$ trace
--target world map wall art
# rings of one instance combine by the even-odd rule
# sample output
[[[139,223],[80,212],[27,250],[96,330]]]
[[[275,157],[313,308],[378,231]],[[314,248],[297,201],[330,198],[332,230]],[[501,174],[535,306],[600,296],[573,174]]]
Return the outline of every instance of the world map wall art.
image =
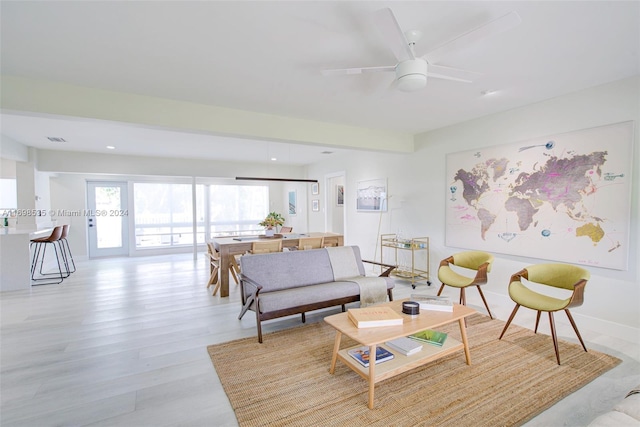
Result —
[[[626,270],[628,261],[631,201],[631,176],[634,123],[630,121],[526,141],[455,153],[447,154],[446,245],[569,263],[621,270]]]

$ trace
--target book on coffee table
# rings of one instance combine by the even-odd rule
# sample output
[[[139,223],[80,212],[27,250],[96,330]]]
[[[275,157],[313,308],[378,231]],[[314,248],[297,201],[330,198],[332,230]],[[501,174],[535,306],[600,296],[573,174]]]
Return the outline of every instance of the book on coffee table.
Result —
[[[420,343],[407,337],[401,337],[399,338],[385,342],[385,344],[393,350],[407,356],[420,352],[424,346]]]
[[[438,346],[443,346],[448,334],[443,332],[428,329],[409,335],[409,338],[423,342],[424,342]]]
[[[348,351],[348,354],[356,360],[365,367],[369,367],[370,360],[369,353],[369,347],[364,346],[355,348]],[[377,364],[388,360],[393,359],[394,355],[388,350],[382,347],[378,346],[376,349],[376,359],[375,363]]]
[[[348,311],[348,318],[359,328],[364,328],[399,325],[402,325],[404,321],[403,317],[388,306],[369,306],[369,307],[350,309]]]
[[[427,310],[443,311],[452,312],[453,310],[453,303],[448,296],[440,296],[425,294],[411,294],[411,300],[418,303],[420,305],[420,309]]]

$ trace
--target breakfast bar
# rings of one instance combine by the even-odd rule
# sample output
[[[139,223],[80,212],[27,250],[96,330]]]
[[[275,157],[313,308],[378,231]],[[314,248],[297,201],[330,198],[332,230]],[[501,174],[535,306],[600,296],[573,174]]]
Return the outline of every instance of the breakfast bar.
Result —
[[[30,248],[30,243],[31,239],[45,236],[51,233],[51,228],[39,229],[35,227],[28,228],[10,227],[2,227],[0,230],[0,291],[28,290],[31,286],[30,269],[31,265]]]

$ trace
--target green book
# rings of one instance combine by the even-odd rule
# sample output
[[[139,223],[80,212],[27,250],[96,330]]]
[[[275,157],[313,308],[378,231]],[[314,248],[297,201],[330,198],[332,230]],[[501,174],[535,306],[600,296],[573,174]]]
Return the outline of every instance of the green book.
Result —
[[[447,333],[427,329],[413,334],[408,337],[418,341],[424,342],[441,347],[444,343],[447,337]]]

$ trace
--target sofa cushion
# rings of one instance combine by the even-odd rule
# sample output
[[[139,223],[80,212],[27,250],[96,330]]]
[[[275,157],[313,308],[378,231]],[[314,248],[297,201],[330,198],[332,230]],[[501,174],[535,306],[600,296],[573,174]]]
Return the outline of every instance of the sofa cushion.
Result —
[[[299,287],[261,294],[259,295],[261,313],[271,312],[327,301],[360,295],[360,290],[357,282],[344,281],[320,283],[313,286]],[[392,280],[385,278],[387,282],[387,289],[392,289],[394,285]],[[255,302],[251,308],[255,310]]]

